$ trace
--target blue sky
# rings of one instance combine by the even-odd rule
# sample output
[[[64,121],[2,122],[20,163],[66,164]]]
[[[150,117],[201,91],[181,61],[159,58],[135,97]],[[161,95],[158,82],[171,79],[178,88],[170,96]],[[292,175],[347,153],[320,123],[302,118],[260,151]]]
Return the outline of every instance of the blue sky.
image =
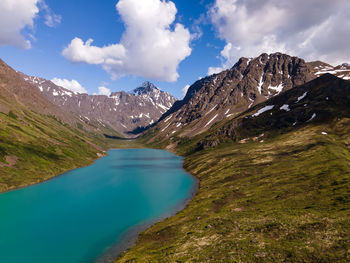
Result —
[[[346,0],[329,1],[325,0],[267,0],[263,1],[251,0],[174,0],[170,1],[152,0],[73,0],[7,0],[0,3],[0,57],[12,67],[29,75],[40,76],[50,80],[55,78],[78,81],[89,94],[98,93],[98,87],[104,86],[111,91],[130,90],[136,87],[146,80],[150,80],[163,90],[167,91],[181,99],[183,87],[207,75],[230,67],[242,56],[253,57],[265,52],[270,53],[278,51],[300,56],[308,60],[321,60],[333,64],[337,64],[350,61],[350,20],[348,16],[350,12],[350,3]],[[92,38],[94,42],[85,42]],[[174,14],[176,19],[170,19]],[[162,47],[155,49],[154,45]]]
[[[150,80],[163,90],[167,91],[178,97],[182,97],[182,88],[196,81],[199,77],[207,75],[208,67],[221,64],[216,58],[220,50],[224,46],[224,42],[215,37],[215,33],[212,29],[212,24],[201,25],[202,37],[191,42],[192,54],[179,64],[178,72],[180,76],[176,82],[159,81],[139,76],[127,76],[112,80],[109,74],[99,66],[82,63],[72,63],[62,56],[62,51],[76,36],[86,41],[89,37],[94,39],[94,44],[100,46],[119,42],[125,27],[115,8],[116,0],[92,0],[88,1],[82,0],[68,1],[64,0],[60,1],[46,0],[46,3],[55,14],[59,14],[62,18],[60,23],[54,27],[47,27],[44,16],[41,12],[35,20],[34,29],[25,29],[25,34],[32,33],[35,37],[31,49],[24,49],[13,46],[0,46],[0,57],[12,67],[29,75],[40,76],[48,79],[59,78],[71,80],[75,79],[90,93],[98,93],[97,88],[102,85],[113,91],[130,90],[138,86],[145,80]],[[197,1],[179,0],[174,2],[178,11],[176,20],[194,33],[193,26],[196,20],[203,14],[207,12],[207,5],[212,1]]]

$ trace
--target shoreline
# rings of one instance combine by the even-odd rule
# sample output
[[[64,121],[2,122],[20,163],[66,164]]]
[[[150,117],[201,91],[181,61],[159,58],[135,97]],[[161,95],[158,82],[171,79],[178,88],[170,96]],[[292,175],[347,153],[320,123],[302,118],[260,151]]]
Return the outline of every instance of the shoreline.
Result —
[[[189,197],[185,199],[180,203],[172,208],[173,209],[166,214],[150,221],[132,227],[124,232],[116,243],[109,248],[99,256],[92,262],[97,263],[113,263],[119,259],[123,254],[136,245],[138,239],[140,234],[156,224],[176,215],[185,209],[195,196],[197,193],[200,185],[199,183],[199,179],[193,175],[189,172],[182,166],[182,169],[194,180],[194,184],[190,192]],[[108,156],[108,152],[112,150],[134,149],[136,148],[110,148],[105,150],[104,155],[98,156],[86,165],[73,168],[52,177],[43,181],[38,182],[18,187],[13,188],[0,193],[0,195],[10,192],[33,186],[42,184],[66,175],[68,173],[72,171],[93,165],[97,161],[102,158]],[[154,149],[157,150],[161,150],[168,151],[175,155],[180,156],[173,152],[165,149]],[[152,149],[154,148],[144,147],[143,149]]]
[[[156,224],[174,216],[184,210],[193,199],[197,193],[199,188],[199,179],[190,173],[184,168],[183,168],[186,172],[190,176],[194,179],[194,184],[191,190],[189,197],[184,200],[173,208],[170,212],[166,214],[148,222],[137,225],[131,228],[122,234],[121,238],[116,242],[120,244],[113,245],[105,252],[94,261],[94,263],[113,263],[117,261],[120,257],[130,249],[135,246],[139,238],[139,235]]]
[[[102,158],[106,157],[108,155],[108,151],[113,149],[107,149],[106,151],[105,149],[104,155],[100,156],[97,156],[97,158],[92,160],[86,165],[68,169],[65,171],[51,177],[45,180],[39,182],[35,182],[30,184],[25,185],[12,188],[5,191],[0,191],[0,195],[3,194],[18,190],[28,187],[30,187],[48,182],[57,178],[61,176],[65,176],[65,174],[66,174],[77,169],[79,169],[91,166],[92,165],[97,161]]]

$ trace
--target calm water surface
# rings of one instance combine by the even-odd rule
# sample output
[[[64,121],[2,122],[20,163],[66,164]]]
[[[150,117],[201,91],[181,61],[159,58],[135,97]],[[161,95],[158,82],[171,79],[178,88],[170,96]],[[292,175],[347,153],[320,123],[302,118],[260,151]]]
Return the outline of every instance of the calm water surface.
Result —
[[[131,150],[110,150],[108,156],[98,160],[91,166],[74,170],[47,182],[6,193],[0,194],[0,262],[5,263],[74,263],[93,262],[108,250],[112,246],[122,242],[121,237],[127,231],[140,224],[145,224],[170,213],[190,197],[196,180],[182,169],[182,159],[166,151],[146,149],[133,149]]]

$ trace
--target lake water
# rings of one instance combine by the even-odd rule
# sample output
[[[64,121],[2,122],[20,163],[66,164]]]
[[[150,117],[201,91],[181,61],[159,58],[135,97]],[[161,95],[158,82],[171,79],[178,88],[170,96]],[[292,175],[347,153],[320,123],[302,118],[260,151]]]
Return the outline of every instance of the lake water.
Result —
[[[91,166],[74,170],[46,182],[6,193],[0,194],[0,263],[76,263],[95,262],[99,257],[125,241],[122,237],[136,226],[147,224],[170,214],[183,205],[192,194],[195,184],[195,179],[184,171],[182,167],[183,159],[166,151],[147,149],[130,149],[126,150],[110,150],[107,156],[98,160]]]

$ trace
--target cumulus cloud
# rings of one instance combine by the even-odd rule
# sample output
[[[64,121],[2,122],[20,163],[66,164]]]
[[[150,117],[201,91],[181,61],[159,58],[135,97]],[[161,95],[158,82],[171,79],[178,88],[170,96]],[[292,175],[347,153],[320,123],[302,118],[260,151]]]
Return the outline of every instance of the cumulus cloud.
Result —
[[[30,40],[26,39],[21,33],[22,30],[26,28],[33,28],[34,23],[34,19],[39,12],[38,4],[39,0],[0,0],[0,9],[1,13],[0,18],[0,45],[12,45],[17,46],[23,48],[30,48],[31,44]]]
[[[55,78],[51,80],[51,81],[58,86],[59,86],[72,91],[75,93],[87,93],[86,89],[76,80],[70,80],[72,81],[65,79]]]
[[[90,39],[85,42],[79,38],[73,39],[69,45],[63,50],[62,54],[69,60],[76,63],[84,63],[100,65],[114,78],[129,74],[137,76],[171,82],[176,81],[179,76],[177,72],[178,64],[191,54],[191,50],[190,46],[191,36],[190,32],[181,23],[174,24],[175,18],[177,11],[174,3],[170,1],[150,0],[119,0],[116,7],[125,25],[126,29],[122,36],[120,43],[100,47],[92,45],[93,40]]]
[[[346,61],[350,61],[350,20],[347,16],[350,12],[350,2],[346,0],[293,0],[268,0],[264,1],[254,0],[216,0],[214,4],[209,11],[209,16],[220,38],[226,41],[226,45],[220,56],[222,63],[222,69],[230,67],[242,56],[251,57],[256,56],[264,52],[268,53],[275,52],[284,52],[302,57],[308,60],[323,60],[328,63],[337,64]],[[209,73],[215,72],[215,68],[210,68]]]
[[[107,88],[103,86],[99,87],[98,86],[99,93],[97,94],[101,95],[110,96],[111,92],[110,89]]]
[[[184,98],[186,96],[187,92],[190,87],[190,85],[186,85],[182,90],[182,97]]]
[[[61,22],[61,16],[54,13],[47,5],[44,0],[1,0],[0,3],[0,46],[5,45],[10,45],[19,47],[27,49],[31,48],[31,41],[27,38],[36,39],[30,32],[28,32],[28,37],[24,37],[23,31],[26,29],[33,30],[34,26],[34,20],[39,16],[39,12],[43,11],[44,14],[45,24],[50,27],[53,27],[57,25]]]

